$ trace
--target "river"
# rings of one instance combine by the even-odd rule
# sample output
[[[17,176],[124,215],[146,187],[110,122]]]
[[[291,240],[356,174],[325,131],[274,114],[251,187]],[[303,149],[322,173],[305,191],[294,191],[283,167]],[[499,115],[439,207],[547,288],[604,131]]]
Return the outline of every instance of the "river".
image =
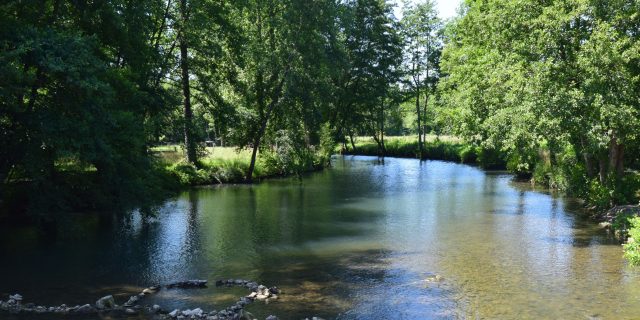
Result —
[[[31,227],[0,229],[0,294],[19,292],[28,300],[47,305],[91,303],[103,295],[116,293],[116,301],[122,304],[128,295],[150,285],[186,279],[244,278],[279,287],[284,291],[279,300],[267,304],[254,302],[247,310],[262,319],[271,313],[288,320],[316,316],[332,319],[559,319],[634,319],[640,315],[640,270],[626,266],[620,245],[589,219],[576,200],[534,190],[528,183],[515,182],[511,175],[448,162],[388,158],[382,163],[373,157],[334,157],[333,168],[298,179],[271,180],[259,184],[200,188],[189,191],[153,210],[136,211],[127,215],[77,214],[57,224],[54,232],[45,232]],[[240,289],[211,287],[199,290],[164,290],[144,302],[170,308],[222,309],[246,292]]]

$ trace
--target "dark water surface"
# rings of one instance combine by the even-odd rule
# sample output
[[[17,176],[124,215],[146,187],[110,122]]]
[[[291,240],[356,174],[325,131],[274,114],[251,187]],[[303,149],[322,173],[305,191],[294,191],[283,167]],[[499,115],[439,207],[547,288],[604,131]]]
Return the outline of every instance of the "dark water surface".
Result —
[[[150,285],[186,279],[243,278],[281,287],[285,291],[280,300],[266,305],[257,302],[247,309],[256,316],[275,314],[286,320],[315,316],[345,319],[496,319],[589,319],[631,319],[640,317],[640,271],[627,267],[620,246],[586,218],[575,201],[534,191],[526,184],[514,183],[510,175],[484,172],[476,168],[446,162],[388,159],[382,164],[370,157],[334,158],[334,168],[300,179],[273,180],[252,186],[247,185],[204,188],[189,191],[163,205],[152,218],[137,211],[127,219],[86,214],[58,224],[55,236],[31,228],[0,230],[0,293],[21,292],[26,300],[48,305],[92,303],[102,295],[116,293],[117,303],[123,303],[127,295]],[[247,292],[240,289],[211,288],[165,291],[144,302],[157,303],[166,308],[222,309]]]

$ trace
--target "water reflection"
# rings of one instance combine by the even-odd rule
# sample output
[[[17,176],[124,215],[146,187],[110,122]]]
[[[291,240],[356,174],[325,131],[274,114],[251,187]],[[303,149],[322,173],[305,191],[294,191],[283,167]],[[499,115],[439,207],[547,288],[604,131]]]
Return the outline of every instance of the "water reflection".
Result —
[[[277,303],[250,306],[250,311],[259,316],[277,314],[288,320],[313,315],[342,319],[433,318],[583,318],[595,315],[604,318],[631,318],[640,313],[638,272],[625,267],[620,247],[582,215],[576,202],[535,191],[529,184],[516,183],[506,173],[486,173],[476,168],[446,162],[387,159],[384,163],[369,157],[335,157],[334,168],[304,178],[276,180],[249,187],[245,185],[194,189],[166,203],[152,216],[141,210],[125,217],[83,214],[57,224],[53,233],[45,242],[39,232],[28,228],[4,230],[1,236],[0,292],[21,292],[29,299],[45,303],[80,303],[94,300],[102,294],[117,292],[121,298],[143,286],[190,278],[248,278],[282,287],[286,292]],[[211,288],[195,291],[165,291],[148,302],[172,307],[222,308],[244,292],[226,289]]]

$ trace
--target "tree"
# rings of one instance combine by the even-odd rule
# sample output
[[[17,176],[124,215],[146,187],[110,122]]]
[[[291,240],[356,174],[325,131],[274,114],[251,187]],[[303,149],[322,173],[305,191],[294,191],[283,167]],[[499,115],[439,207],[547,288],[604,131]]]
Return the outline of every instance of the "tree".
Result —
[[[386,2],[377,0],[348,1],[344,4],[340,22],[343,33],[340,45],[343,58],[340,65],[340,72],[334,79],[336,90],[336,109],[333,122],[343,136],[349,136],[352,147],[355,151],[354,136],[360,132],[378,138],[379,129],[383,123],[385,101],[392,85],[396,83],[399,78],[399,68],[402,52],[401,37],[398,32],[397,23],[392,19],[391,8]],[[380,142],[380,151],[383,152],[383,146]]]
[[[442,45],[441,34],[442,23],[438,17],[434,0],[427,0],[423,2],[405,2],[401,24],[403,35],[405,39],[405,62],[406,83],[414,94],[416,107],[418,141],[421,159],[424,157],[425,119],[428,100],[437,83],[439,72],[439,59]],[[425,99],[422,108],[420,103],[423,90]]]
[[[498,150],[507,154],[507,165],[511,170],[525,174],[533,173],[553,185],[576,190],[587,198],[600,187],[609,188],[610,204],[623,201],[631,193],[621,186],[624,170],[625,148],[637,146],[637,126],[639,118],[638,73],[637,62],[638,36],[637,7],[629,1],[577,1],[573,2],[555,1],[541,3],[501,0],[492,2],[468,1],[465,15],[454,22],[444,53],[443,72],[446,76],[440,87],[445,105],[453,107],[447,112],[457,125],[459,134],[487,148]]]

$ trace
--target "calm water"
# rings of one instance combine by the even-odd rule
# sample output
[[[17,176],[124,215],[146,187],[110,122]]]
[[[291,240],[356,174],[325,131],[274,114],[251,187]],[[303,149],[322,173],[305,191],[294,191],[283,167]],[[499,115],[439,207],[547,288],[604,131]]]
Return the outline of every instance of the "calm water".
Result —
[[[498,318],[631,319],[640,317],[640,271],[626,266],[620,246],[586,218],[575,201],[533,191],[525,184],[514,183],[509,175],[484,172],[476,168],[444,162],[388,159],[382,164],[370,157],[334,158],[334,168],[305,178],[271,181],[253,186],[235,186],[195,189],[165,203],[153,217],[136,211],[130,218],[102,217],[86,214],[57,225],[58,233],[46,233],[27,228],[2,232],[0,247],[0,293],[21,292],[28,301],[50,304],[77,304],[91,302],[105,294],[117,293],[118,303],[123,303],[126,295],[149,285],[185,279],[244,278],[283,288],[282,299],[267,305],[255,303],[248,310],[258,316],[275,314],[286,320],[312,316],[346,319],[493,319]],[[240,289],[211,288],[192,291],[165,291],[148,301],[166,307],[220,309],[246,292]]]

